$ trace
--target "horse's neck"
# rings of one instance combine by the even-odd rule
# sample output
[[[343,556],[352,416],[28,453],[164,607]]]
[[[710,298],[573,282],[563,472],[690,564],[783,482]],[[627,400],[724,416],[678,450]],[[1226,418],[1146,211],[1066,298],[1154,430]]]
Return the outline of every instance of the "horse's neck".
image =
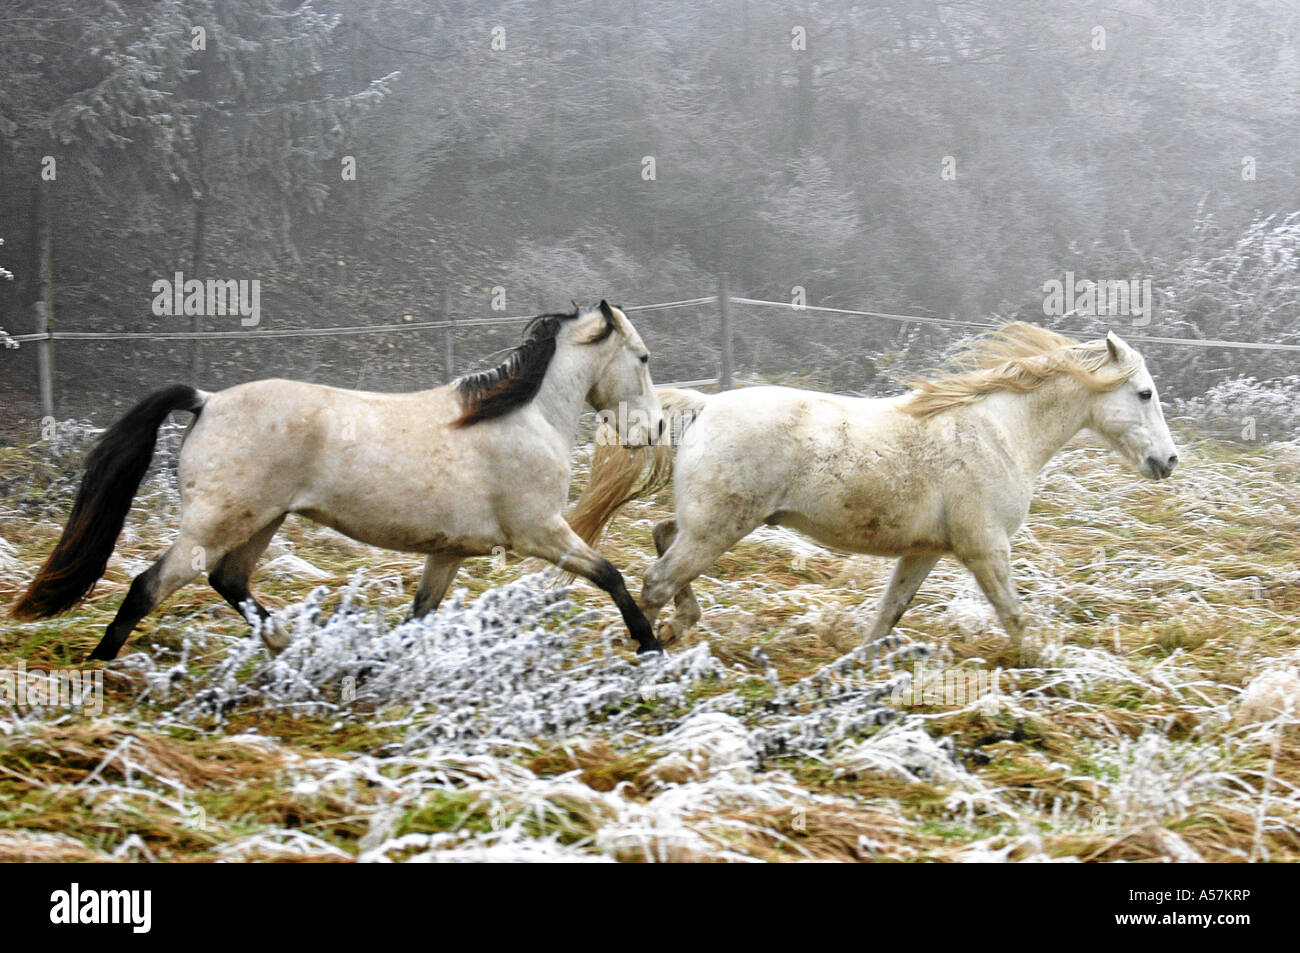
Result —
[[[586,402],[586,396],[592,386],[590,362],[581,360],[575,349],[560,343],[537,393],[534,402],[544,417],[556,432],[560,434],[571,448],[576,435],[577,425]]]
[[[1042,387],[1024,394],[1003,392],[988,404],[1011,435],[1013,445],[1009,448],[1028,477],[1036,475],[1057,452],[1085,426],[1089,415],[1089,400],[1091,393],[1083,384],[1065,375],[1046,383]]]

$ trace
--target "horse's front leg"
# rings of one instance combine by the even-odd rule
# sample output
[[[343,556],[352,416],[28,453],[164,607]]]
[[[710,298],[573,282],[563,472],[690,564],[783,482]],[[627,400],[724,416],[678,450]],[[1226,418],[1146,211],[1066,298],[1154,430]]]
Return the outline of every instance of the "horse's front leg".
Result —
[[[666,620],[660,623],[659,633],[662,640],[666,646],[685,636],[689,631],[701,619],[702,611],[689,581],[675,593],[675,611],[672,620]],[[658,557],[662,558],[677,536],[677,525],[676,520],[670,519],[659,523],[654,527],[653,538]]]
[[[1010,638],[1012,649],[1018,660],[1021,656],[1024,622],[1017,593],[1011,575],[1009,542],[1003,540],[992,546],[971,552],[958,553],[959,559],[971,571],[982,590],[993,606],[1000,622]]]
[[[609,594],[620,611],[631,636],[636,641],[638,654],[653,651],[662,651],[662,646],[642,612],[626,588],[622,575],[617,568],[579,537],[562,517],[557,515],[554,519],[541,525],[531,527],[512,538],[512,548],[523,554],[540,557],[556,565],[561,569],[587,579]]]
[[[871,643],[888,635],[910,605],[920,587],[940,558],[939,554],[905,555],[896,563],[887,588],[882,598],[873,623],[865,641]]]
[[[433,553],[427,557],[424,569],[416,594],[409,619],[420,619],[436,610],[455,576],[462,561],[462,557]]]

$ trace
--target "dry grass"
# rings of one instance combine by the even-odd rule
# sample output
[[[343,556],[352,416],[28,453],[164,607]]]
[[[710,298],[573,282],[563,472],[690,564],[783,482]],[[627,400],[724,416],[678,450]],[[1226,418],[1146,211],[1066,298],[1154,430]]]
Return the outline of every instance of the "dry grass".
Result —
[[[675,653],[703,644],[728,675],[667,701],[648,700],[613,729],[595,720],[575,732],[541,735],[520,749],[473,754],[401,747],[413,712],[398,708],[321,715],[245,705],[216,720],[179,724],[143,668],[126,661],[106,671],[103,714],[0,707],[0,860],[408,859],[437,853],[462,859],[777,860],[1300,860],[1300,746],[1293,716],[1266,705],[1243,713],[1239,697],[1258,675],[1300,662],[1300,448],[1293,443],[1251,448],[1183,440],[1184,465],[1168,484],[1143,483],[1103,452],[1073,446],[1045,472],[1028,525],[1014,543],[1015,570],[1037,645],[1036,666],[1003,672],[998,702],[904,705],[889,728],[858,730],[822,750],[750,751],[764,706],[798,684],[840,686],[893,674],[849,663],[888,575],[885,561],[827,553],[786,531],[764,527],[738,546],[696,584],[704,621]],[[176,516],[165,478],[153,478],[101,585],[66,619],[6,626],[0,640],[0,669],[72,668],[94,646],[131,580],[165,546]],[[254,582],[269,607],[293,606],[322,584],[328,613],[359,569],[378,581],[389,618],[398,619],[419,575],[419,559],[378,551],[291,519],[267,557],[283,559]],[[909,644],[930,646],[932,667],[988,672],[1012,662],[990,610],[963,569],[946,560],[936,570],[898,630]],[[12,602],[52,543],[67,490],[40,502],[60,471],[30,452],[8,447],[0,458],[0,605]],[[246,627],[213,592],[195,583],[143,624],[130,644],[157,665],[201,674],[245,639]],[[667,496],[626,508],[602,548],[630,577],[640,577],[651,558],[650,526],[666,512]],[[618,618],[602,594],[583,584],[573,601],[596,618],[571,629],[575,644],[595,646]],[[521,564],[473,562],[457,581],[474,596],[520,575]],[[935,745],[919,753],[897,743],[902,730],[923,732]],[[817,713],[811,689],[788,700],[791,712]]]

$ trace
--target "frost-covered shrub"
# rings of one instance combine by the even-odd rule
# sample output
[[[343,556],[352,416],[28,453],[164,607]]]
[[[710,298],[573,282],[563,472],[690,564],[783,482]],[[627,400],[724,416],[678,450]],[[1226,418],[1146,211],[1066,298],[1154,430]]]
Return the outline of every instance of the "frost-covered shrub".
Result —
[[[1237,718],[1244,723],[1268,722],[1279,719],[1291,727],[1300,723],[1300,669],[1293,665],[1275,667],[1266,669],[1248,684],[1240,697]]]
[[[1300,435],[1300,376],[1294,375],[1274,380],[1259,381],[1252,377],[1235,378],[1217,383],[1202,395],[1173,403],[1175,416],[1193,425],[1199,430],[1230,439],[1261,442],[1292,439]]]
[[[7,477],[0,477],[0,506],[14,515],[60,523],[70,507],[82,480],[86,455],[105,430],[83,420],[69,419],[53,423],[44,428],[40,439],[28,449],[34,458],[32,464],[16,468]],[[188,427],[188,416],[179,421],[169,420],[159,428],[151,466],[136,496],[137,506],[145,508],[153,515],[176,514],[179,502],[176,468],[183,437]]]
[[[239,638],[218,651],[216,663],[199,669],[191,663],[201,640],[205,661],[212,658],[212,645],[194,628],[185,635],[180,659],[166,666],[147,650],[128,656],[124,663],[146,676],[145,697],[171,707],[169,717],[183,722],[218,723],[235,710],[275,711],[331,717],[350,722],[382,721],[405,730],[404,750],[453,750],[472,753],[510,751],[539,738],[597,733],[611,739],[625,732],[672,737],[688,716],[697,718],[695,729],[742,726],[747,738],[726,743],[733,754],[759,767],[768,759],[825,752],[848,739],[863,737],[898,716],[888,699],[907,677],[899,667],[930,649],[897,636],[852,650],[809,676],[759,699],[733,690],[752,677],[748,669],[729,669],[712,654],[707,641],[663,656],[636,657],[628,649],[624,630],[606,607],[580,611],[564,588],[551,588],[544,572],[526,576],[469,600],[461,589],[433,615],[392,625],[385,612],[400,595],[400,586],[357,573],[331,615],[324,612],[325,586],[276,614],[278,623],[293,635],[288,650],[271,660],[258,638]],[[710,685],[732,689],[700,699],[691,698],[698,688]],[[578,638],[597,625],[607,629],[599,640]]]
[[[1137,740],[1122,739],[1116,744],[1098,748],[1096,759],[1111,775],[1107,787],[1110,812],[1118,829],[1125,831],[1164,823],[1185,816],[1195,805],[1229,791],[1235,779],[1219,767],[1220,754],[1212,747],[1172,742],[1164,734],[1148,731]]]
[[[243,639],[231,645],[217,665],[197,675],[188,671],[188,649],[178,664],[160,671],[149,656],[136,655],[134,663],[149,674],[150,694],[163,699],[178,690],[184,695],[172,714],[179,719],[218,719],[236,707],[336,715],[352,720],[372,719],[387,712],[409,728],[407,747],[453,746],[471,752],[511,747],[531,738],[574,731],[597,721],[619,723],[622,709],[647,699],[676,702],[697,683],[719,678],[723,670],[704,645],[665,657],[637,658],[612,641],[623,637],[621,629],[600,643],[579,645],[573,635],[596,623],[604,611],[578,612],[565,589],[549,588],[540,573],[523,577],[469,601],[461,589],[434,615],[393,625],[386,623],[382,590],[359,573],[347,586],[337,609],[327,619],[322,609],[325,586],[279,614],[279,622],[294,636],[288,649],[274,660],[267,657],[259,639]]]
[[[38,451],[45,460],[54,465],[79,465],[85,454],[93,443],[103,431],[85,420],[67,419],[42,428],[41,440],[37,446]]]
[[[1300,345],[1300,329],[1295,320],[1300,301],[1300,211],[1279,220],[1275,215],[1255,221],[1238,234],[1228,234],[1205,212],[1195,224],[1191,249],[1179,260],[1154,264],[1156,309],[1151,326],[1135,331],[1163,336]],[[1166,397],[1185,397],[1205,390],[1228,377],[1252,375],[1260,379],[1281,378],[1295,371],[1296,352],[1145,344],[1141,347],[1157,380],[1166,379]]]

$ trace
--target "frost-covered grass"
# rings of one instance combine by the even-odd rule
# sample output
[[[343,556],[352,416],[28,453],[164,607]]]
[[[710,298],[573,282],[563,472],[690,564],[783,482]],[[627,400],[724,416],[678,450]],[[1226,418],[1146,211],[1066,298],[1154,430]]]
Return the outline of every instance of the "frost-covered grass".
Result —
[[[636,659],[609,599],[583,582],[564,589],[530,563],[472,561],[435,617],[403,622],[422,561],[373,549],[291,518],[254,580],[254,589],[295,634],[291,649],[272,661],[225,602],[196,582],[142,624],[121,659],[107,668],[102,715],[0,705],[0,859],[284,859],[400,861],[929,860],[1300,860],[1300,493],[1300,443],[1236,446],[1182,436],[1183,464],[1172,482],[1145,483],[1104,452],[1075,444],[1050,464],[1014,553],[1017,580],[1034,627],[1032,664],[1014,669],[991,611],[959,565],[941,562],[888,644],[860,644],[890,567],[885,560],[831,554],[780,528],[758,530],[696,584],[705,615],[699,630],[664,658]],[[80,666],[130,584],[170,540],[177,513],[171,475],[151,475],[105,578],[87,603],[63,619],[4,626],[0,669]],[[74,484],[60,469],[73,466],[86,435],[66,427],[53,451],[0,449],[0,603],[16,597],[57,535]],[[667,511],[667,497],[625,509],[603,549],[635,580],[651,559],[650,526]],[[907,697],[917,666],[966,678],[999,672],[997,697]],[[163,440],[162,460],[174,455],[176,432]]]

